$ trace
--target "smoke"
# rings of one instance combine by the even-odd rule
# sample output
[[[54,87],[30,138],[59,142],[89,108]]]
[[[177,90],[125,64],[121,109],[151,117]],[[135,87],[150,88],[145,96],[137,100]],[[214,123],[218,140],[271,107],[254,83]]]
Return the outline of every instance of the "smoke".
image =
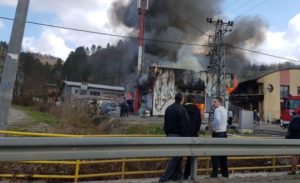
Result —
[[[146,17],[145,28],[145,38],[147,39],[203,44],[207,44],[208,40],[207,34],[212,34],[214,27],[206,22],[206,17],[212,17],[219,12],[222,1],[218,0],[149,0],[149,10]],[[208,59],[207,55],[209,51],[209,47],[196,47],[179,44],[170,44],[151,41],[145,41],[145,50],[143,65],[143,70],[146,71],[147,66],[155,64],[172,67],[177,67],[185,69],[190,69],[195,71],[206,70]],[[263,42],[265,36],[266,24],[258,17],[244,17],[234,22],[233,31],[226,37],[225,42],[232,45],[253,49]],[[138,30],[139,28],[139,17],[137,13],[137,0],[122,1],[118,0],[113,3],[110,15],[113,27],[124,26]],[[232,72],[237,70],[247,63],[246,55],[241,51],[230,48],[226,50],[226,58],[228,71]]]
[[[257,47],[264,41],[266,37],[267,25],[260,17],[254,16],[248,16],[240,18],[236,23],[235,21],[232,32],[225,37],[225,43],[239,47],[256,50]],[[246,52],[238,49],[228,48],[226,51],[226,62],[228,72],[233,72],[238,73],[238,76],[242,75],[243,71],[242,67],[247,64],[250,64],[246,56]]]

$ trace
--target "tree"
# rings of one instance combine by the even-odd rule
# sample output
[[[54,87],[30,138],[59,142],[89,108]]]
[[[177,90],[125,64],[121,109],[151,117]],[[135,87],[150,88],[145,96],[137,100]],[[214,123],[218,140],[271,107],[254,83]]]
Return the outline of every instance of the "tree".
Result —
[[[63,70],[63,61],[60,59],[58,59],[54,66],[53,65],[52,71],[51,71],[54,83],[58,84],[63,80],[62,76]]]
[[[97,52],[99,52],[102,48],[99,44],[97,47],[96,53]]]
[[[6,42],[4,41],[0,41],[0,59],[3,59],[4,60],[7,50],[8,46]]]
[[[91,47],[91,54],[95,54],[97,50],[96,44],[95,46],[94,43]]]
[[[87,60],[88,56],[84,47],[77,47],[74,53],[73,50],[69,55],[64,65],[63,66],[63,78],[64,76],[67,80],[78,81],[87,81],[88,77],[89,77],[88,66]]]

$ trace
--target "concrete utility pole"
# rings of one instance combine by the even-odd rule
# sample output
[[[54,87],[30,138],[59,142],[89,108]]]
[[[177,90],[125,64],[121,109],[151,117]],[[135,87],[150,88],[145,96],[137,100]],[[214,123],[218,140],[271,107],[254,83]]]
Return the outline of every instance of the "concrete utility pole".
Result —
[[[225,50],[224,35],[232,30],[228,29],[233,26],[233,22],[232,21],[224,22],[225,21],[219,19],[215,21],[211,18],[207,18],[207,23],[213,24],[215,27],[215,32],[214,36],[211,36],[209,41],[210,51],[210,63],[208,67],[208,73],[209,73],[211,77],[211,81],[210,96],[212,98],[216,97],[220,97],[224,100],[224,105],[227,98],[226,88],[225,77],[226,72],[225,57]],[[210,112],[209,118],[209,122],[212,122],[214,110],[212,109]]]
[[[8,119],[8,114],[12,99],[14,86],[15,83],[17,70],[18,66],[19,56],[21,48],[23,37],[25,26],[26,19],[30,0],[19,0],[17,5],[16,12],[9,43],[4,66],[0,88],[0,129],[5,129],[7,125]]]

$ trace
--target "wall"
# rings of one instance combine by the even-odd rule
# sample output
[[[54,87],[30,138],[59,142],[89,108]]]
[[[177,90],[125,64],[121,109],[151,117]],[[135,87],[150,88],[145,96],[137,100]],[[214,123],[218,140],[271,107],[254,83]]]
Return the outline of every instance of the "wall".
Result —
[[[300,87],[300,70],[298,69],[291,69],[290,72],[290,94],[294,96],[294,95],[298,95],[297,91],[297,87]]]
[[[280,72],[276,72],[265,76],[257,80],[259,81],[256,82],[264,84],[263,85],[263,89],[264,97],[263,109],[264,113],[262,114],[264,119],[267,120],[279,119],[280,117]],[[272,93],[268,92],[267,88],[270,83],[273,87],[273,91],[271,92]]]

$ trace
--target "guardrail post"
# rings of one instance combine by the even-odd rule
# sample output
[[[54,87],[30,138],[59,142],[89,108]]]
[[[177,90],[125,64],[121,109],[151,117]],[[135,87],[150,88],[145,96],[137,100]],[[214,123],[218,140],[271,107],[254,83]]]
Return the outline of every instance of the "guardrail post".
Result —
[[[273,172],[277,171],[276,170],[276,157],[274,155],[272,158],[272,162]]]
[[[191,156],[191,180],[195,181],[197,177],[197,170],[198,164],[197,157],[193,156],[192,158]]]
[[[76,160],[76,165],[75,172],[74,183],[77,183],[79,178],[79,172],[80,164],[80,160]]]
[[[122,175],[122,181],[124,179],[125,175],[125,162],[126,164],[124,157],[122,160],[122,171],[121,169]]]
[[[206,174],[209,175],[210,169],[209,171],[210,163],[210,159],[208,156],[206,159]]]

